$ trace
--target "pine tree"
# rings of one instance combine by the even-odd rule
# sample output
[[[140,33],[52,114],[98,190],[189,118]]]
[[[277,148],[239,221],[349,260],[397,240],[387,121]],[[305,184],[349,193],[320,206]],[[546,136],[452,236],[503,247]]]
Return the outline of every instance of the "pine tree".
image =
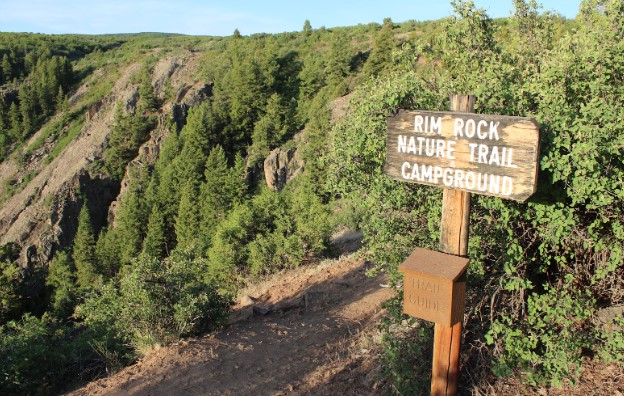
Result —
[[[94,287],[98,277],[96,258],[94,233],[90,215],[86,200],[81,209],[78,221],[78,227],[74,241],[72,256],[75,264],[77,284],[81,290],[86,291]]]
[[[145,219],[148,218],[141,191],[136,180],[132,179],[129,189],[123,197],[121,203],[115,222],[116,226],[115,232],[117,235],[118,240],[123,243],[119,246],[120,252],[120,262],[122,266],[130,264],[135,257],[140,253],[142,246],[142,241],[145,235],[146,227]]]
[[[141,82],[139,86],[139,94],[141,102],[141,109],[145,110],[154,111],[158,108],[158,101],[155,95],[151,82],[151,75],[148,68],[144,67],[141,74]]]
[[[6,53],[3,55],[1,67],[0,71],[2,75],[2,79],[0,79],[0,83],[6,83],[10,82],[13,76],[13,67],[11,63],[7,54]]]
[[[235,163],[233,167],[229,168],[224,150],[218,144],[211,152],[206,163],[205,180],[201,187],[201,240],[204,248],[208,247],[218,225],[236,203],[242,202],[247,187],[245,181],[245,172],[246,168],[245,161],[242,156],[237,155],[235,159]]]
[[[96,255],[100,271],[106,280],[113,278],[119,271],[121,267],[121,253],[119,248],[122,243],[119,241],[117,229],[112,229],[104,228],[100,231],[96,245]]]
[[[177,177],[185,182],[192,180],[198,184],[201,180],[207,155],[211,147],[218,142],[218,136],[209,103],[205,102],[190,110],[186,125],[182,130],[180,134],[180,139],[182,143],[182,147],[180,153],[174,162],[176,169]]]
[[[178,178],[175,163],[175,161],[164,168],[163,172],[160,176],[160,182],[158,186],[157,202],[162,210],[165,221],[165,230],[167,245],[171,247],[175,246],[175,220],[178,211],[181,192],[180,190],[181,186],[180,178]]]
[[[56,109],[61,112],[66,112],[68,107],[67,101],[64,94],[63,88],[59,85],[55,101]]]
[[[11,141],[20,140],[22,135],[22,130],[21,119],[19,111],[17,104],[14,101],[9,108],[9,122]]]
[[[198,205],[198,187],[191,181],[186,183],[181,195],[179,207],[177,216],[175,229],[177,240],[177,249],[195,248],[198,237],[200,224],[200,211]]]
[[[280,102],[280,96],[275,92],[268,100],[265,113],[259,121],[255,124],[252,136],[252,144],[249,150],[249,164],[252,166],[266,158],[270,151],[280,144],[289,131],[286,118],[286,112],[283,108]]]
[[[222,218],[227,208],[227,203],[229,199],[225,186],[229,175],[227,160],[225,153],[221,146],[217,145],[210,153],[206,162],[205,175],[205,181],[201,187],[201,211],[202,217],[201,230],[202,240],[205,244],[209,243],[219,219]]]
[[[365,65],[365,72],[370,76],[377,76],[390,67],[392,60],[392,52],[395,46],[392,20],[389,18],[385,18],[384,23],[381,29],[373,39],[373,49],[368,60]]]
[[[20,109],[22,123],[21,128],[22,135],[18,139],[23,139],[29,135],[33,130],[35,126],[36,110],[36,101],[33,90],[26,84],[21,84],[19,91],[19,111]]]
[[[73,312],[73,308],[76,302],[76,269],[70,255],[65,251],[57,252],[50,264],[48,277],[46,281],[47,285],[53,288],[50,304],[52,310],[58,318],[68,318]]]
[[[163,212],[158,205],[154,205],[148,221],[147,233],[143,243],[143,253],[153,257],[161,259],[165,257],[167,252],[165,229],[165,221]]]
[[[312,31],[312,27],[310,22],[307,18],[304,23],[303,28],[302,30],[305,36],[309,36],[310,35]]]
[[[327,83],[330,86],[335,90],[335,94],[339,96],[345,95],[347,92],[347,87],[345,84],[345,78],[350,74],[350,65],[352,57],[352,53],[351,46],[349,42],[349,37],[346,33],[339,31],[334,32],[335,37],[331,44],[326,67]]]

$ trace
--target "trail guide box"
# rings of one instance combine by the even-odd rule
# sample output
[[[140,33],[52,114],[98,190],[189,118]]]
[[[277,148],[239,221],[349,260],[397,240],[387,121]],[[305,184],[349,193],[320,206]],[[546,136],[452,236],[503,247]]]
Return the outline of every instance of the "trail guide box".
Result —
[[[463,315],[465,302],[466,280],[465,272],[469,263],[469,259],[452,255],[429,250],[418,247],[399,267],[399,271],[404,274],[404,313],[429,321],[447,326],[451,326],[463,320]]]

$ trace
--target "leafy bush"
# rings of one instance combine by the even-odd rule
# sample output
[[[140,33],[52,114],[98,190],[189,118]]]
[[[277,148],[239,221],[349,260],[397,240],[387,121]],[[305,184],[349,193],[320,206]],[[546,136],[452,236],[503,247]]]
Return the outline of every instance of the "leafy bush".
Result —
[[[624,51],[621,27],[624,20],[620,1],[610,1],[599,6],[592,2],[583,3],[586,22],[578,31],[554,42],[554,17],[531,12],[518,12],[509,25],[512,33],[528,43],[521,50],[500,40],[495,25],[471,2],[454,2],[458,16],[448,22],[448,28],[440,34],[430,53],[442,61],[435,73],[422,76],[413,72],[378,79],[358,89],[351,103],[352,112],[335,127],[329,183],[334,192],[349,198],[366,213],[362,221],[366,244],[379,268],[389,270],[397,280],[396,267],[415,246],[437,248],[442,193],[430,188],[391,181],[383,174],[386,126],[385,117],[400,107],[445,111],[450,93],[469,92],[478,95],[477,113],[533,116],[541,125],[540,169],[538,191],[526,204],[475,195],[472,200],[469,253],[472,262],[468,270],[469,292],[467,330],[466,378],[478,387],[489,366],[498,374],[509,374],[519,369],[528,381],[560,385],[566,380],[573,381],[586,354],[618,343],[616,335],[597,337],[593,319],[597,307],[623,303],[624,199],[624,165],[620,158],[624,126],[620,115],[624,110]],[[492,348],[484,351],[484,337]],[[516,2],[519,8],[534,3]]]
[[[221,324],[225,317],[229,303],[227,298],[217,293],[213,285],[203,281],[206,264],[204,260],[192,260],[181,253],[165,260],[144,256],[136,260],[132,269],[120,278],[118,287],[110,283],[89,298],[76,309],[76,316],[84,321],[88,327],[96,329],[111,329],[122,339],[127,340],[137,351],[142,352],[157,344],[168,344],[184,336],[198,334],[212,329]]]
[[[61,323],[35,317],[26,313],[19,321],[12,321],[0,327],[0,392],[4,394],[49,394],[59,392],[71,384],[68,379],[80,380],[82,378],[90,378],[103,372],[106,368],[106,362],[93,350],[92,345],[95,339],[92,334],[81,332],[77,335],[72,331],[72,327]],[[100,344],[104,344],[104,339],[97,339]]]

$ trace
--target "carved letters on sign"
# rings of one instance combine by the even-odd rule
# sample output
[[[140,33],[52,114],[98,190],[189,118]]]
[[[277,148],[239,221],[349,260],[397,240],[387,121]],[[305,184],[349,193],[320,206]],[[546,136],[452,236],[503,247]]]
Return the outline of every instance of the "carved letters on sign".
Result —
[[[400,110],[398,114],[388,119],[388,130],[385,173],[397,180],[455,189],[521,201],[526,200],[535,192],[539,149],[539,126],[533,119],[524,117],[494,116],[465,113]]]
[[[417,248],[399,267],[399,271],[404,274],[404,312],[412,316],[447,326],[451,326],[463,320],[466,284],[465,271],[468,265],[468,259],[420,248]]]

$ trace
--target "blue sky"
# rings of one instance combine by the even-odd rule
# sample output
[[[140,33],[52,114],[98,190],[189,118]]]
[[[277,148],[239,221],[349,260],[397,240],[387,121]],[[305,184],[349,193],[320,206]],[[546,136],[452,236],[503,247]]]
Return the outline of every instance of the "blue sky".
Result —
[[[310,20],[313,28],[324,27],[348,26],[373,22],[381,23],[386,16],[396,22],[438,19],[452,15],[451,1],[421,0],[400,0],[394,1],[366,0],[354,1],[326,0],[298,1],[268,0],[261,1],[241,0],[228,1],[172,0],[0,0],[0,32],[28,32],[53,34],[70,33],[94,34],[117,33],[156,32],[225,36],[230,35],[237,27],[243,35],[258,33],[273,33],[301,30],[305,20]],[[537,0],[547,10],[556,11],[568,18],[575,18],[581,0]],[[510,16],[513,0],[474,0],[477,6],[486,9],[491,17]]]

